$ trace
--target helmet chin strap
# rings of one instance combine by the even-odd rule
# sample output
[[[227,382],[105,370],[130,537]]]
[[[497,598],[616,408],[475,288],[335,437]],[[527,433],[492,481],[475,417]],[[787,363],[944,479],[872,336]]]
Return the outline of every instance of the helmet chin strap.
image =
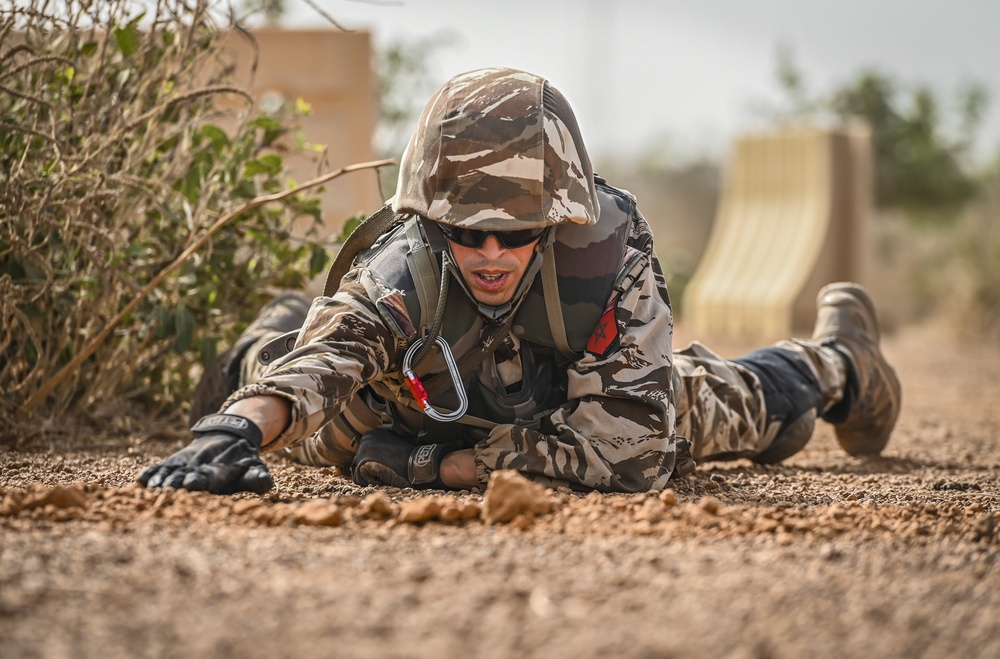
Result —
[[[508,301],[501,305],[489,305],[478,301],[475,297],[457,266],[451,250],[451,243],[447,244],[446,248],[449,257],[447,267],[467,295],[476,305],[479,312],[490,321],[495,323],[503,319],[518,308],[531,284],[540,271],[546,253],[551,252],[551,246],[554,241],[554,232],[551,227],[536,243],[534,256],[525,271],[514,293]]]

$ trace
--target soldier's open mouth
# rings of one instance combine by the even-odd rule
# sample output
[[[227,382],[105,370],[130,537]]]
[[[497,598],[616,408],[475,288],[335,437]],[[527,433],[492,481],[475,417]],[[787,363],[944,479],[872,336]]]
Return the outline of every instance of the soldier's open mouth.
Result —
[[[505,284],[508,278],[508,273],[495,273],[475,272],[476,285],[485,290],[493,291],[502,288]]]

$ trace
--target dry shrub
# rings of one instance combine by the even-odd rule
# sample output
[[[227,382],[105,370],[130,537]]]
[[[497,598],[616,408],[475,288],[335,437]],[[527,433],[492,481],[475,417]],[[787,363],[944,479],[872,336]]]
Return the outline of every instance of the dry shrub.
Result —
[[[978,198],[967,206],[957,217],[947,222],[916,223],[901,211],[883,211],[878,215],[875,230],[877,263],[872,285],[883,315],[889,326],[931,322],[959,337],[976,340],[1000,338],[1000,189],[995,181],[986,183]]]
[[[264,115],[255,109],[249,95],[231,80],[232,67],[222,61],[221,36],[232,27],[210,12],[208,0],[92,0],[85,2],[12,2],[0,10],[0,413],[36,423],[72,412],[93,412],[110,403],[132,402],[149,412],[177,410],[189,396],[198,365],[214,359],[218,340],[231,340],[275,287],[296,287],[323,267],[327,254],[319,245],[289,239],[290,222],[300,217],[319,218],[319,201],[298,197],[249,211],[218,232],[204,249],[149,294],[81,366],[44,397],[38,393],[149,283],[225,212],[250,199],[289,187],[282,151],[294,142],[294,108]],[[35,401],[33,418],[26,417],[26,401]]]
[[[965,334],[981,335],[994,339],[1000,339],[1000,177],[993,175],[985,184],[978,200],[965,222],[966,230],[963,236],[960,253],[966,270],[970,293],[966,304],[956,319]]]

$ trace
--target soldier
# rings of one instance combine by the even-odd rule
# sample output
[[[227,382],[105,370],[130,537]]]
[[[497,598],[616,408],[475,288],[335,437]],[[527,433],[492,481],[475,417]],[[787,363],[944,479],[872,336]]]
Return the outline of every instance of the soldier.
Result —
[[[778,462],[800,450],[810,438],[817,416],[833,423],[840,444],[850,455],[878,454],[887,442],[899,412],[901,386],[879,349],[879,327],[873,302],[860,286],[838,282],[819,292],[817,321],[812,340],[787,340],[728,362],[698,343],[673,353],[671,306],[648,226],[631,195],[595,176],[572,110],[561,93],[539,76],[508,69],[484,69],[456,76],[429,101],[401,161],[397,195],[365,223],[376,237],[311,305],[303,295],[282,295],[267,306],[200,388],[194,411],[213,412],[195,422],[193,443],[139,475],[143,485],[215,492],[267,491],[274,483],[259,453],[283,449],[307,464],[340,466],[359,484],[425,488],[483,488],[492,470],[511,469],[546,485],[607,492],[658,491],[693,467],[693,461],[747,457],[762,463]],[[297,330],[286,355],[284,332]]]

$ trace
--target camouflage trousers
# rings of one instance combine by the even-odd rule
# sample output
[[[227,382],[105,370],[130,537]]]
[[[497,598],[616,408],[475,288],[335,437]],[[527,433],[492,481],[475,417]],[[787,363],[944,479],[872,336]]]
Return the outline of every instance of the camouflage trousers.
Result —
[[[759,377],[747,367],[735,361],[723,359],[700,343],[694,342],[682,350],[674,352],[674,389],[676,409],[676,434],[688,438],[692,444],[692,454],[696,461],[754,457],[770,447],[782,429],[782,421],[769,415],[765,400],[766,394]],[[820,415],[842,399],[847,377],[843,358],[831,348],[812,341],[793,339],[776,343],[774,348],[787,353],[805,367],[814,379],[814,399],[819,401],[815,415]]]
[[[689,439],[696,462],[754,456],[769,448],[782,429],[781,420],[769,416],[765,401],[766,393],[758,376],[743,364],[722,358],[700,343],[695,342],[674,353],[673,385],[676,411],[676,434]],[[303,323],[309,302],[302,296],[287,295],[278,298],[266,307],[256,321],[246,330],[232,350],[221,358],[216,368],[229,373],[229,377],[208,374],[198,392],[193,407],[197,415],[214,412],[230,392],[261,377],[265,369],[255,358],[259,349],[270,340]],[[383,413],[375,397],[365,388],[341,415],[310,438],[287,450],[293,459],[311,465],[349,468],[361,434],[384,423]],[[843,360],[835,350],[812,341],[793,339],[776,343],[774,347],[798,360],[812,376],[818,416],[841,400],[847,377]]]

